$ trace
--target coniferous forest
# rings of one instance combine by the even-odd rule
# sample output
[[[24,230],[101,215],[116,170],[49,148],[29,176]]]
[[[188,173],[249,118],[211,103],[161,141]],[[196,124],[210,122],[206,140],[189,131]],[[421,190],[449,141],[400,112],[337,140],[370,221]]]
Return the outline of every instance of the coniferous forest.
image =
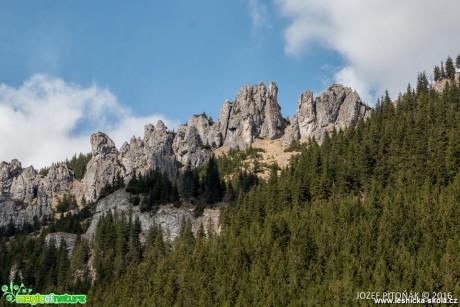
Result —
[[[358,291],[411,291],[450,292],[460,299],[460,87],[453,77],[449,61],[447,73],[436,66],[437,78],[449,80],[441,93],[430,86],[424,73],[420,74],[415,87],[410,87],[393,102],[387,93],[380,97],[372,116],[343,131],[335,131],[325,136],[320,145],[314,140],[299,146],[300,153],[292,159],[288,168],[279,171],[275,166],[268,180],[261,180],[251,173],[241,172],[228,179],[231,162],[227,156],[210,162],[202,171],[187,169],[177,184],[154,172],[127,185],[134,197],[145,198],[142,210],[152,210],[165,201],[177,201],[178,195],[198,198],[204,207],[228,197],[220,217],[221,230],[219,234],[203,227],[194,236],[190,221],[183,220],[180,236],[172,242],[165,241],[158,227],[151,228],[143,245],[139,240],[140,222],[128,215],[108,214],[99,222],[93,247],[83,239],[78,242],[70,259],[66,257],[64,247],[43,247],[43,235],[27,236],[21,234],[0,245],[0,270],[2,281],[9,279],[7,268],[14,262],[22,269],[24,282],[38,291],[88,293],[88,304],[95,306],[263,306],[363,305],[363,301],[355,300]],[[94,273],[87,267],[92,249]],[[96,280],[91,285],[90,274],[95,274]],[[154,187],[161,184],[164,194]]]

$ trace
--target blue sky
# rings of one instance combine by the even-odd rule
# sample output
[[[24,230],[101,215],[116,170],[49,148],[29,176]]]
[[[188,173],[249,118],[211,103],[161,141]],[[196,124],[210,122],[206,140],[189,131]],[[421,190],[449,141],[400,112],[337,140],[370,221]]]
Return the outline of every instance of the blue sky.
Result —
[[[332,75],[323,65],[338,66],[342,61],[331,51],[316,48],[306,57],[289,57],[284,54],[283,39],[283,25],[287,22],[272,10],[273,4],[268,3],[265,19],[262,24],[253,24],[247,2],[235,0],[211,1],[135,1],[136,5],[126,1],[17,1],[3,2],[0,8],[0,18],[3,25],[0,36],[4,46],[0,50],[0,82],[17,87],[35,73],[43,73],[85,86],[95,83],[113,92],[122,103],[130,105],[136,114],[160,113],[183,122],[192,114],[204,111],[216,116],[225,98],[233,99],[241,85],[262,81],[276,80],[280,89],[280,102],[287,116],[295,111],[297,99],[301,92],[306,89],[323,90],[322,80]]]
[[[312,89],[316,95],[336,81],[352,87],[372,106],[376,97],[388,88],[393,97],[406,88],[408,82],[413,82],[418,71],[428,71],[448,55],[455,56],[460,52],[459,19],[455,12],[460,11],[459,1],[447,0],[441,4],[426,0],[395,1],[337,0],[277,0],[269,1],[255,0],[141,1],[21,1],[0,2],[0,140],[10,145],[0,149],[0,161],[19,158],[27,165],[43,166],[70,156],[75,152],[89,152],[89,135],[96,130],[106,131],[119,147],[133,135],[142,136],[143,125],[163,118],[170,128],[187,121],[192,114],[206,112],[216,118],[224,99],[233,99],[242,85],[275,80],[279,88],[279,101],[284,117],[295,113],[298,96],[305,90]]]

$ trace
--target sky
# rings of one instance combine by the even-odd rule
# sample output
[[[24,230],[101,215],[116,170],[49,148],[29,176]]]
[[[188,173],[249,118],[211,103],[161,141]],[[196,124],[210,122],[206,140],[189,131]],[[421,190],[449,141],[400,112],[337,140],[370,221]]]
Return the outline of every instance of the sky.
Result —
[[[206,113],[216,119],[223,102],[227,99],[233,100],[242,85],[275,80],[279,89],[278,99],[284,117],[295,114],[298,96],[305,90],[311,90],[317,95],[334,83],[341,83],[355,89],[371,107],[386,88],[394,98],[410,84],[414,84],[418,72],[425,71],[430,75],[433,67],[449,56],[456,57],[460,52],[459,18],[460,0],[429,1],[425,0],[321,0],[232,0],[110,1],[68,0],[16,1],[0,1],[0,161],[20,160],[24,166],[33,165],[38,168],[69,158],[75,153],[90,152],[89,136],[98,130],[107,133],[119,147],[133,136],[143,136],[143,125],[163,120],[171,130],[188,120],[192,114]]]

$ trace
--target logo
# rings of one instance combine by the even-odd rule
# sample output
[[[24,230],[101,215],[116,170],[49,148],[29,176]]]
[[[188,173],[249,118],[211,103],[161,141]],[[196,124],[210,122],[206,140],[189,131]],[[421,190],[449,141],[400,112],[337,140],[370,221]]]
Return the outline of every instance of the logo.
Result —
[[[9,285],[4,285],[0,288],[3,292],[3,296],[6,296],[6,300],[11,303],[24,304],[36,305],[37,304],[78,304],[76,303],[85,304],[86,302],[86,295],[77,294],[77,295],[62,294],[62,295],[52,293],[50,294],[43,294],[37,293],[31,295],[32,289],[25,287],[23,283],[16,285],[11,281]]]

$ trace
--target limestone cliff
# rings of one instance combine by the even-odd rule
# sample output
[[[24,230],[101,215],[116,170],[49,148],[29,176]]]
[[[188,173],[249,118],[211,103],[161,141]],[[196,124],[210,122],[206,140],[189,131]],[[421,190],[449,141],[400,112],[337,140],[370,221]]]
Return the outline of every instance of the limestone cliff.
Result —
[[[39,175],[32,167],[22,168],[20,161],[14,160],[9,163],[3,162],[0,165],[0,226],[5,226],[11,219],[16,226],[21,226],[26,222],[32,224],[34,216],[40,217],[49,216],[53,213],[51,207],[52,202],[60,196],[71,193],[73,185],[74,176],[73,172],[64,165],[51,166],[45,176]]]
[[[32,167],[23,168],[18,160],[0,163],[0,225],[6,225],[11,218],[18,227],[26,222],[32,223],[34,217],[50,216],[53,212],[53,205],[59,197],[65,194],[73,194],[79,203],[84,199],[87,203],[97,201],[104,186],[113,183],[118,175],[127,182],[135,174],[144,173],[155,167],[173,179],[183,167],[189,164],[193,167],[202,166],[213,154],[213,150],[221,147],[232,148],[244,148],[250,146],[256,139],[281,140],[286,144],[296,140],[314,137],[320,141],[325,132],[336,128],[341,129],[356,123],[359,119],[369,116],[371,109],[362,103],[358,94],[351,89],[340,85],[334,85],[314,99],[312,91],[305,91],[300,95],[295,115],[289,120],[283,119],[278,101],[278,89],[272,80],[267,88],[263,82],[256,85],[244,85],[238,92],[233,102],[226,100],[222,106],[216,123],[203,114],[192,116],[186,125],[179,126],[175,132],[169,131],[161,120],[154,126],[150,124],[145,125],[143,138],[134,136],[118,150],[110,137],[100,131],[91,136],[92,157],[87,166],[86,172],[81,181],[75,180],[73,172],[64,165],[51,166],[45,176],[41,175]]]
[[[320,141],[327,130],[329,132],[334,129],[344,129],[348,126],[357,122],[361,118],[367,118],[371,112],[371,108],[364,104],[357,93],[350,88],[335,84],[314,99],[312,91],[306,91],[301,94],[299,98],[296,113],[291,119],[289,126],[284,137],[284,142],[287,144],[295,140],[304,139],[314,137],[316,140]]]

